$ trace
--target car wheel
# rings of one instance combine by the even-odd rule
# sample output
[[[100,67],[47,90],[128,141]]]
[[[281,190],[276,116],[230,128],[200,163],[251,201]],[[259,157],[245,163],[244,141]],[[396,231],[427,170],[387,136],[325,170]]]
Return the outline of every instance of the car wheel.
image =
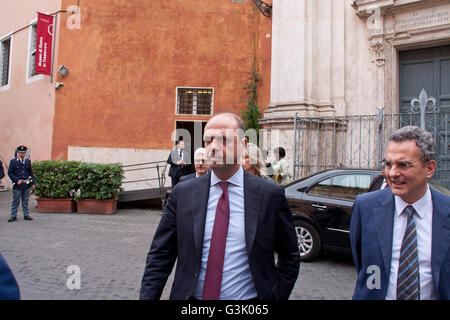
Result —
[[[301,261],[312,261],[317,258],[321,251],[321,240],[320,236],[315,227],[305,221],[297,220],[295,223],[295,227],[300,255]]]

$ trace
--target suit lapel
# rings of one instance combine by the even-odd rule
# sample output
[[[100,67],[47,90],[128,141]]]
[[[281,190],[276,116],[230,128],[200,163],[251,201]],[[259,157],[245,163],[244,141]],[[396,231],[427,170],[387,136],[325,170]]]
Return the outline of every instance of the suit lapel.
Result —
[[[378,242],[382,253],[386,274],[389,278],[391,264],[392,252],[393,225],[395,210],[394,198],[389,188],[385,190],[381,196],[378,200],[379,206],[374,208],[373,211],[374,216]]]
[[[252,176],[248,173],[244,171],[244,199],[245,221],[245,228],[246,240],[247,252],[250,254],[254,241],[256,235],[258,219],[260,211],[261,201],[262,196],[260,190],[260,186],[257,182],[257,178]]]
[[[439,300],[439,289],[439,276],[445,254],[448,252],[450,241],[450,216],[449,209],[444,200],[441,199],[441,195],[432,189],[430,188],[432,196],[433,209],[432,228],[432,255],[431,260],[432,272],[436,296]]]
[[[210,172],[202,177],[196,178],[198,183],[192,188],[191,193],[192,208],[193,226],[194,239],[196,248],[198,253],[201,258],[202,254],[205,223],[209,195],[211,174]]]

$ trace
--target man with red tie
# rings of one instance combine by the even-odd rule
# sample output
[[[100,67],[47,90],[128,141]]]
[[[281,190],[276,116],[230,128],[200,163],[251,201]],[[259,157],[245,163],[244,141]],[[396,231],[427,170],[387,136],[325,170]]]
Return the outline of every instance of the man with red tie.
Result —
[[[173,190],[151,245],[142,282],[140,299],[158,299],[177,259],[177,266],[170,299],[181,300],[249,300],[256,299],[265,300],[288,299],[298,275],[300,259],[293,219],[282,187],[245,172],[240,164],[241,152],[245,147],[247,142],[244,135],[245,127],[240,118],[232,113],[220,113],[210,119],[205,128],[204,138],[208,161],[212,170],[208,174],[185,182],[176,186]],[[276,252],[278,261],[274,261]]]

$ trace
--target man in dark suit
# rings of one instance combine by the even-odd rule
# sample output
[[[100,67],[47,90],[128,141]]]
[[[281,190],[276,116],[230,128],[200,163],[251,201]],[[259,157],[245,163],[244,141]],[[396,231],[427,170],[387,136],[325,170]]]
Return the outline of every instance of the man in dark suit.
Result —
[[[187,165],[190,164],[190,153],[184,150],[185,144],[184,146],[184,141],[180,139],[176,145],[176,146],[171,152],[167,161],[171,166],[169,172],[169,176],[171,177],[172,187],[173,189],[178,182],[180,178],[187,173]]]
[[[389,187],[384,176],[384,168],[381,175],[378,175],[373,178],[370,184],[368,191],[369,192],[375,191]]]
[[[0,159],[0,179],[2,179],[5,175],[2,162]]]
[[[293,219],[282,187],[245,172],[240,165],[241,151],[247,144],[244,134],[245,127],[239,117],[232,113],[220,113],[210,119],[205,128],[204,137],[208,161],[212,170],[208,174],[179,184],[172,192],[148,253],[140,294],[140,299],[159,299],[176,260],[177,266],[170,299],[180,300],[184,299],[203,300],[211,299],[252,300],[288,299],[298,275],[300,259]],[[274,256],[277,252],[277,264]]]
[[[20,300],[20,295],[19,288],[15,278],[8,265],[0,253],[0,300]]]
[[[195,172],[191,174],[185,175],[180,178],[179,182],[182,182],[187,180],[196,178],[204,175],[208,173],[209,168],[206,157],[206,152],[205,148],[199,148],[195,151],[194,156],[194,166]]]
[[[435,152],[437,147],[431,134],[417,127],[408,126],[396,131],[390,138],[386,151],[384,163],[384,173],[390,188],[364,194],[357,197],[354,204],[350,233],[353,256],[358,275],[353,299],[390,299],[407,300],[450,299],[450,197],[442,194],[429,187],[428,182],[436,170]]]
[[[17,159],[11,159],[8,170],[8,175],[12,182],[13,186],[13,200],[11,210],[11,216],[7,222],[12,222],[17,220],[17,212],[21,200],[22,202],[22,209],[24,216],[24,220],[30,221],[33,220],[29,214],[28,207],[28,201],[31,188],[35,189],[35,183],[30,160],[25,157],[27,148],[24,146],[19,146],[17,149]]]

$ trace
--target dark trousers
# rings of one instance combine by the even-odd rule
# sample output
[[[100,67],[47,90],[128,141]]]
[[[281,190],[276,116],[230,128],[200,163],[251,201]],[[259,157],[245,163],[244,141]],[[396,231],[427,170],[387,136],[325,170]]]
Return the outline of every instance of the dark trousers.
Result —
[[[27,187],[28,188],[20,189],[13,189],[13,200],[11,210],[11,217],[14,218],[17,216],[17,212],[19,207],[20,201],[22,201],[22,210],[25,217],[29,214],[28,207],[28,202],[31,188]]]
[[[181,177],[182,176],[175,175],[177,176],[171,177],[172,186],[172,190],[175,186],[179,181]]]

